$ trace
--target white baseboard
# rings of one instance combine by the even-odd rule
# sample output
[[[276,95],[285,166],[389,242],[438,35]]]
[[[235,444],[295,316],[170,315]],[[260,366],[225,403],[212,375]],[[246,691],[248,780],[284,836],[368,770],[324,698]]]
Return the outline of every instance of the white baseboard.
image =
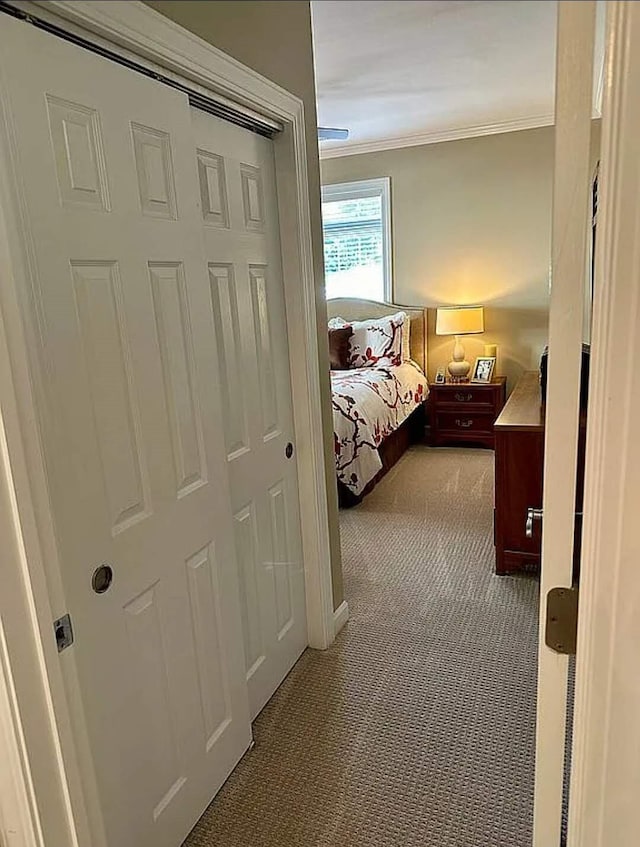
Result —
[[[345,625],[349,618],[349,607],[347,602],[343,601],[333,614],[334,618],[334,633],[337,635]]]

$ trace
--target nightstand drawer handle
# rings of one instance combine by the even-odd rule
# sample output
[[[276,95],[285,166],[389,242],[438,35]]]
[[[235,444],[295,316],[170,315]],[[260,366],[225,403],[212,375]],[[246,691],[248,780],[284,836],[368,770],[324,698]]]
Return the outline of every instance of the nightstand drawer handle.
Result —
[[[458,392],[454,395],[456,401],[461,402],[470,402],[473,398],[473,394],[470,392],[465,394]]]
[[[467,420],[456,419],[455,423],[457,427],[464,428],[468,428],[472,426],[473,424],[473,419],[465,419]]]

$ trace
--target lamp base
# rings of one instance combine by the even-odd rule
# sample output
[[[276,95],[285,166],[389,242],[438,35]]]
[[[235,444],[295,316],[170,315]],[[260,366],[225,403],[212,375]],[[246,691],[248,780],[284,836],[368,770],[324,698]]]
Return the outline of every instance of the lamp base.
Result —
[[[448,370],[452,378],[461,380],[467,378],[471,367],[470,363],[464,359],[464,349],[459,336],[456,336],[453,354],[453,358],[448,365]]]
[[[467,360],[459,361],[452,360],[448,365],[448,370],[453,382],[454,381],[466,381],[471,367],[470,363]]]

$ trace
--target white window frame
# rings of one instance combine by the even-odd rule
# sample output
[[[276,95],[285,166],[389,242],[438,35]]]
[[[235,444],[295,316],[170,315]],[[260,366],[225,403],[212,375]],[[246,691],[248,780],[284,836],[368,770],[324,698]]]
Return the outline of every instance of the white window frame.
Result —
[[[384,283],[382,299],[387,302],[393,302],[392,244],[391,235],[391,181],[389,176],[341,183],[327,184],[322,186],[322,203],[348,200],[379,196],[381,201],[383,264],[383,271]]]

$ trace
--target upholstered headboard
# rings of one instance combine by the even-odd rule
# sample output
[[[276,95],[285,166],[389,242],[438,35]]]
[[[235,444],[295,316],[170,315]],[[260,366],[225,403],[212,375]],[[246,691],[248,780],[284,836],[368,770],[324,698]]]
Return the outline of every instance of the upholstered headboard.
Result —
[[[341,317],[346,321],[365,320],[386,316],[402,310],[409,315],[411,327],[410,332],[410,341],[411,357],[426,373],[427,361],[426,338],[426,310],[422,308],[409,307],[390,303],[353,298],[333,298],[327,300],[327,310],[328,318]]]

